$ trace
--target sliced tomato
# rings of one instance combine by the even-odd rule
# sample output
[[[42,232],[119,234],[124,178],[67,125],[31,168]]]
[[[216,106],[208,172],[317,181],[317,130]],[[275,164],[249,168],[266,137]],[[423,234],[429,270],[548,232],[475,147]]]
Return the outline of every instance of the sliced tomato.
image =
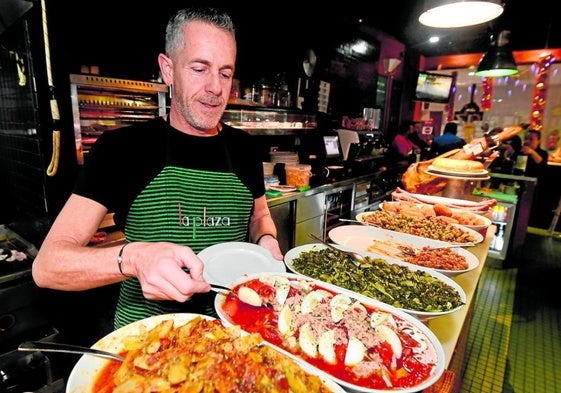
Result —
[[[391,365],[393,356],[393,352],[391,347],[388,343],[384,342],[383,341],[376,349],[378,353],[382,359],[383,363],[388,367],[392,366]]]
[[[243,285],[252,289],[258,293],[258,294],[265,303],[271,303],[275,298],[275,288],[267,284],[262,282],[256,279],[243,284]]]
[[[336,344],[335,346],[335,350],[336,358],[338,361],[338,363],[344,363],[344,361],[347,349],[347,346],[343,344]]]
[[[225,313],[231,317],[235,316],[238,312],[239,306],[236,301],[230,301],[226,300],[222,305],[222,308]]]

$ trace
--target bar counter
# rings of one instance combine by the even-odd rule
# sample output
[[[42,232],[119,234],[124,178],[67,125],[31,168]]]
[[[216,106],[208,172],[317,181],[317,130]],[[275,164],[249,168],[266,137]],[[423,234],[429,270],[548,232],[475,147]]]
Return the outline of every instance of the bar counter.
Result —
[[[461,274],[453,278],[464,290],[466,294],[466,305],[457,312],[444,316],[428,320],[426,324],[437,337],[443,346],[447,368],[444,374],[436,384],[429,388],[424,390],[423,393],[438,393],[459,392],[461,385],[461,376],[474,306],[477,287],[487,258],[488,250],[496,230],[496,226],[492,225],[488,228],[483,242],[475,246],[466,248],[480,260],[477,268],[469,272]]]

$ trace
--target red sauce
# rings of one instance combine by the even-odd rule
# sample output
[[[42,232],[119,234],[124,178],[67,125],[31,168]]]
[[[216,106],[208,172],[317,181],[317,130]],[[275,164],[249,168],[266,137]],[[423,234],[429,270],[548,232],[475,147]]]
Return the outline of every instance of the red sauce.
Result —
[[[339,345],[336,349],[337,360],[335,364],[328,363],[320,357],[312,358],[300,351],[296,353],[294,349],[289,348],[277,329],[278,313],[269,307],[256,307],[243,303],[236,296],[228,295],[222,305],[222,309],[229,317],[231,322],[240,326],[246,331],[253,333],[260,333],[265,340],[303,359],[310,364],[339,379],[362,387],[374,389],[388,389],[387,385],[380,372],[363,378],[356,376],[351,367],[344,364],[346,349],[345,345]],[[429,378],[432,374],[437,359],[434,348],[428,350],[421,360],[413,356],[412,348],[418,346],[418,342],[406,334],[400,332],[399,336],[403,346],[403,355],[398,361],[397,368],[392,370],[390,366],[393,353],[389,344],[383,343],[376,347],[367,349],[371,352],[376,352],[380,355],[387,367],[391,372],[390,379],[394,388],[402,388],[416,386]],[[406,326],[410,323],[394,315],[394,319],[398,320]],[[255,283],[251,281],[242,284],[255,288]],[[370,313],[376,309],[366,307]]]
[[[92,391],[94,393],[101,392],[106,393],[110,393],[114,391],[115,385],[113,381],[113,376],[119,368],[121,366],[121,362],[114,360],[110,360],[108,364],[99,372],[95,379]],[[126,353],[123,353],[122,356],[126,356]]]

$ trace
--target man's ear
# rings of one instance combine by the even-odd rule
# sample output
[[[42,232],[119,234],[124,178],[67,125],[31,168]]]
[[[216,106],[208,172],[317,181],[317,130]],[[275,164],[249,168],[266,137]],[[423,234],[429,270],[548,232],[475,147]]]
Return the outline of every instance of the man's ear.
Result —
[[[163,81],[167,86],[171,86],[173,82],[173,61],[168,57],[161,53],[158,56],[158,61]]]

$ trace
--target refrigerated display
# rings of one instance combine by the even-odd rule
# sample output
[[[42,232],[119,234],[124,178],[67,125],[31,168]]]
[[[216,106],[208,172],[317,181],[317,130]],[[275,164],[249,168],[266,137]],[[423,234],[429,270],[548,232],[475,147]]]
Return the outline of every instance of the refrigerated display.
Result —
[[[490,180],[482,181],[473,191],[473,195],[477,197],[492,198],[497,200],[497,204],[493,209],[493,222],[496,227],[495,239],[501,239],[490,244],[489,256],[506,262],[504,266],[514,266],[518,263],[518,259],[525,241],[534,193],[537,183],[537,178],[496,173],[490,173]]]
[[[492,222],[497,228],[489,249],[489,256],[494,257],[492,258],[503,260],[506,258],[513,229],[516,210],[516,203],[502,202],[498,201],[497,205],[492,208]]]

